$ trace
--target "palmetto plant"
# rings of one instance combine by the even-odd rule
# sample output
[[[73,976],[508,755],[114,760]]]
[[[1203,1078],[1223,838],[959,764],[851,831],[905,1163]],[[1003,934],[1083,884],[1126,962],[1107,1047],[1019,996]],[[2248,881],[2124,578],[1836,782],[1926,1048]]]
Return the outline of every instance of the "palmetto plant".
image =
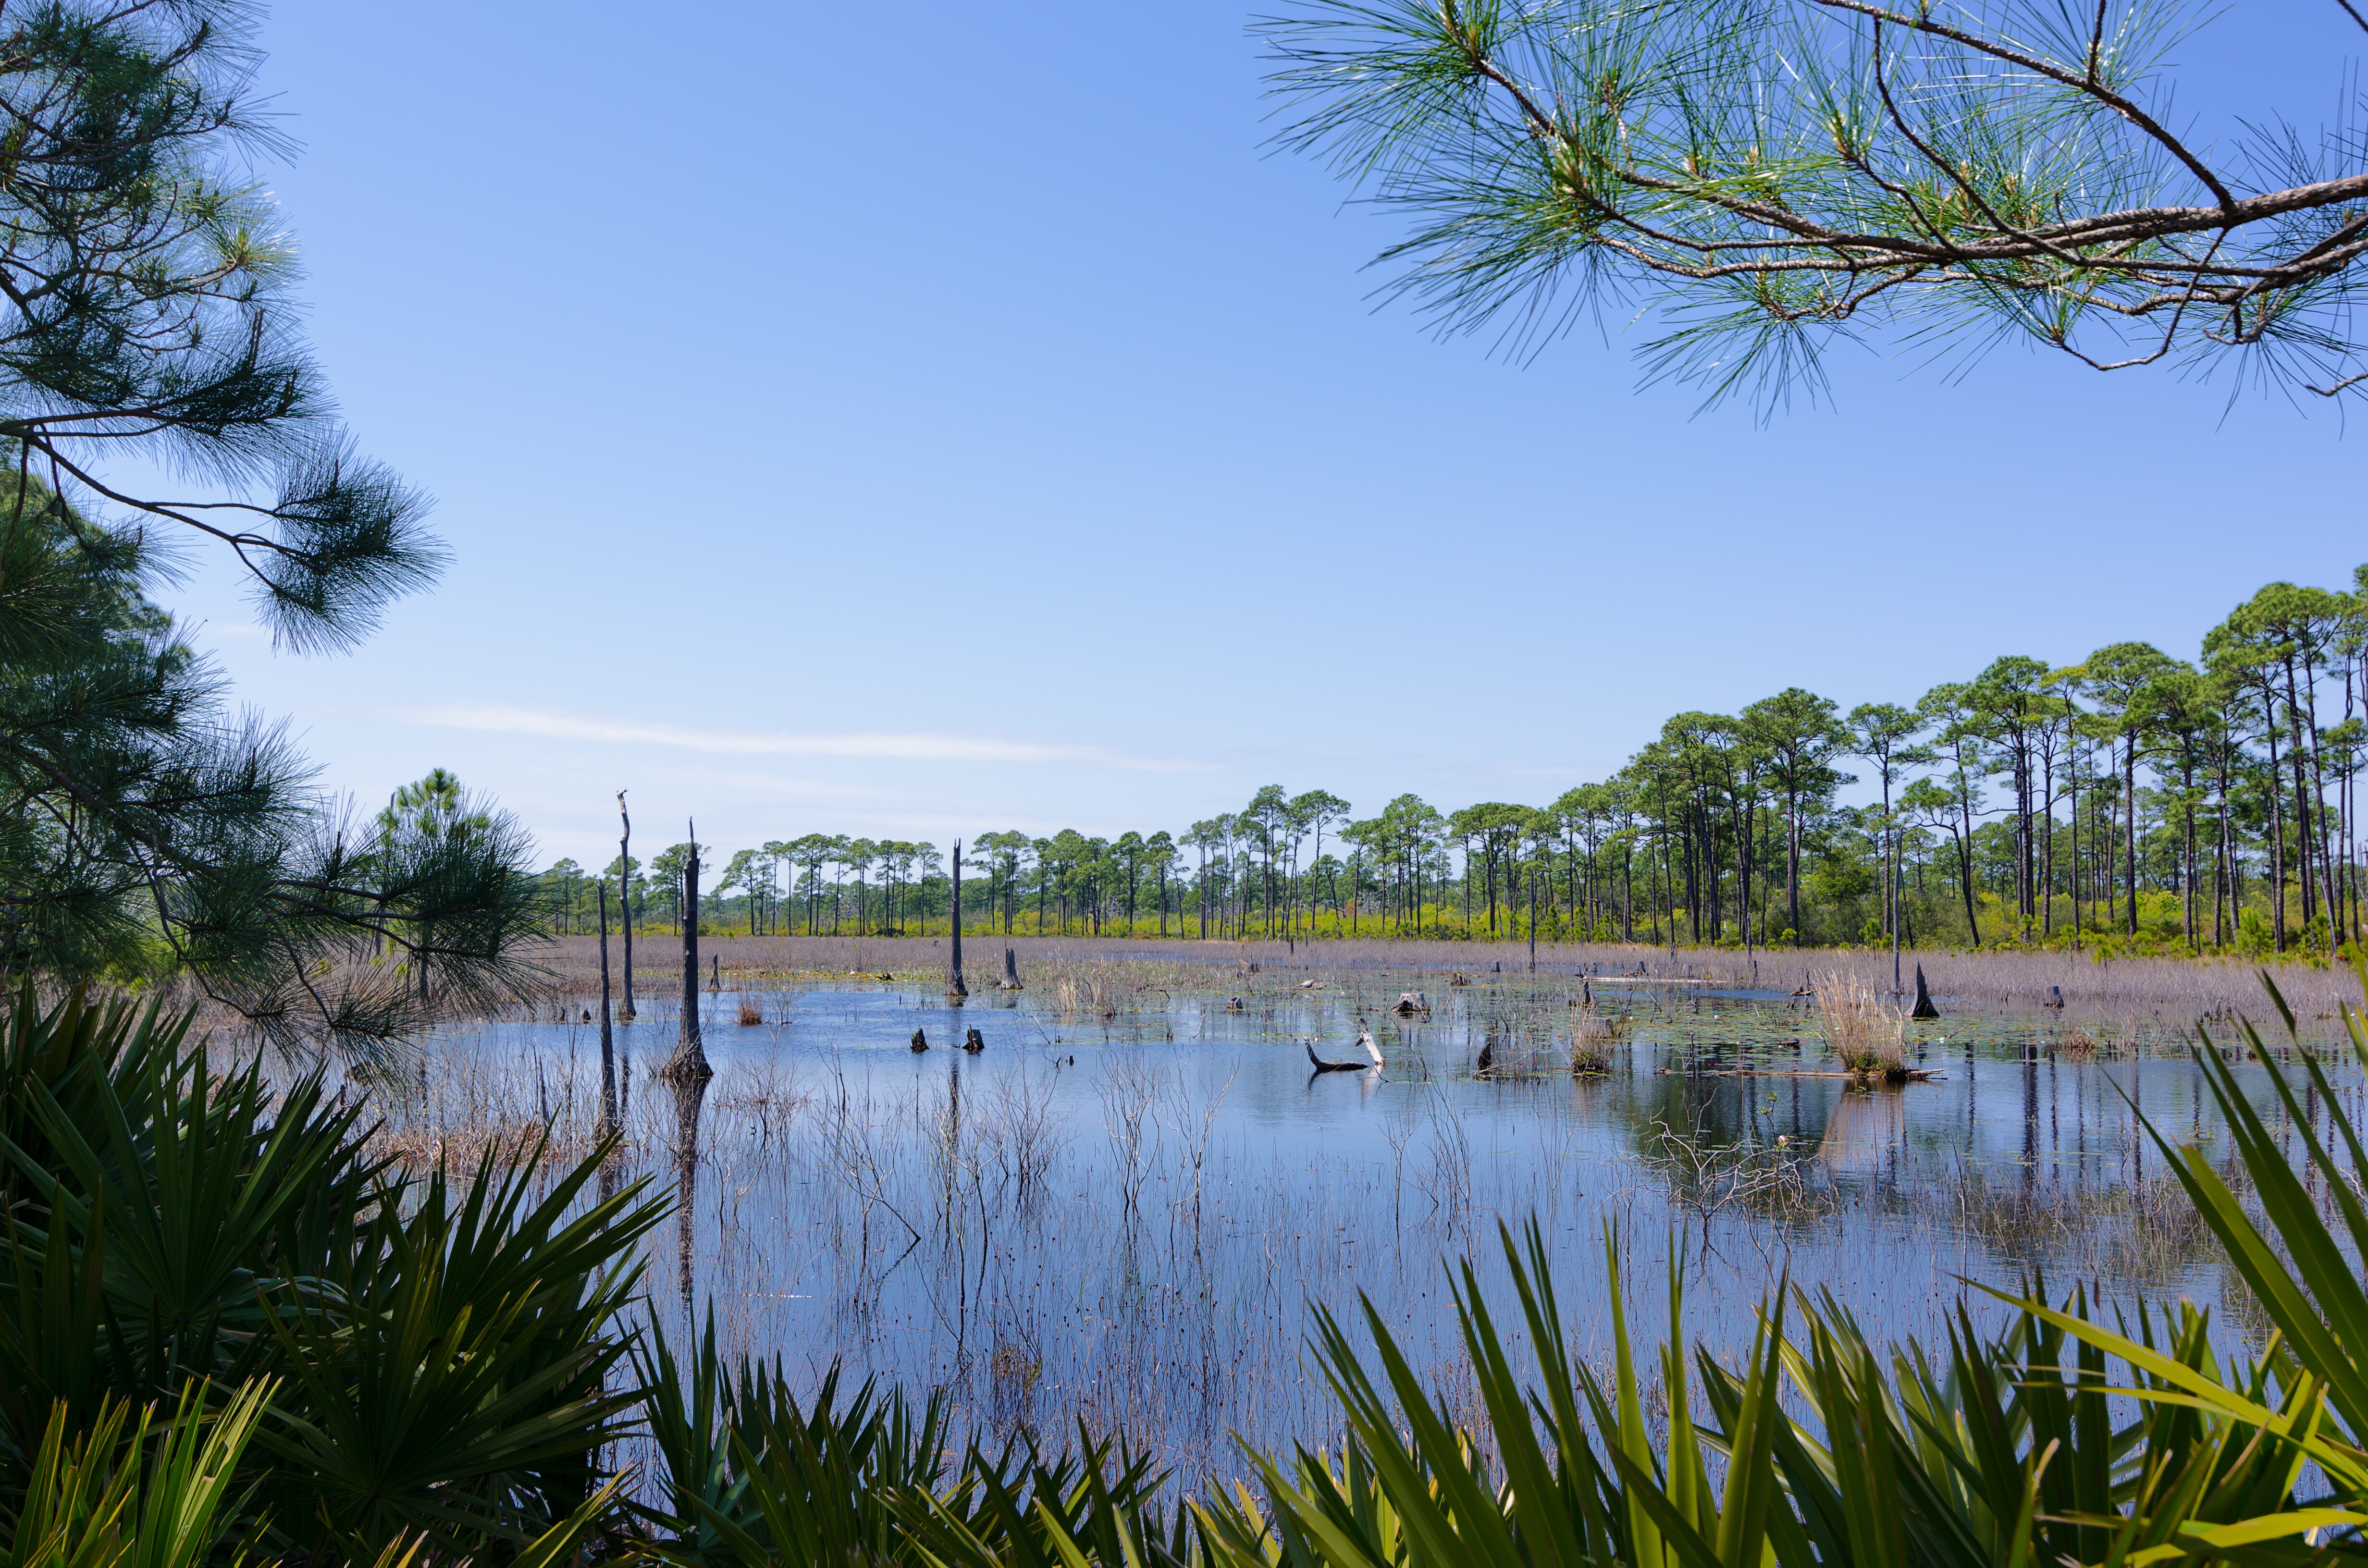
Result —
[[[649,1431],[660,1459],[661,1501],[635,1510],[656,1533],[655,1555],[681,1568],[765,1568],[777,1563],[1023,1563],[1053,1568],[1076,1550],[1102,1562],[1124,1562],[1121,1533],[1139,1547],[1155,1539],[1180,1561],[1187,1541],[1184,1512],[1155,1502],[1166,1477],[1117,1442],[1079,1434],[1076,1448],[1049,1458],[1023,1437],[996,1450],[973,1441],[955,1459],[948,1403],[940,1391],[916,1406],[905,1393],[867,1381],[843,1399],[836,1367],[808,1399],[797,1398],[778,1364],[743,1359],[728,1369],[718,1354],[712,1316],[686,1369],[656,1327],[637,1357],[648,1395]]]
[[[63,1403],[53,1409],[23,1476],[0,1552],[0,1564],[16,1568],[199,1568],[234,1534],[238,1465],[254,1435],[269,1388],[249,1382],[217,1405],[202,1384],[190,1384],[175,1408],[161,1418],[154,1405],[136,1411],[120,1400],[105,1400],[89,1423],[78,1423]]]
[[[256,1068],[216,1074],[186,1039],[188,1020],[74,994],[45,1006],[28,983],[0,1011],[0,1188],[12,1224],[0,1256],[0,1506],[28,1495],[51,1427],[95,1433],[124,1403],[150,1403],[194,1382],[271,1388],[237,1465],[242,1526],[260,1551],[375,1561],[392,1541],[407,1540],[434,1557],[541,1550],[565,1557],[581,1533],[614,1511],[615,1492],[597,1458],[640,1397],[632,1385],[607,1386],[625,1350],[621,1312],[639,1281],[633,1244],[665,1210],[637,1183],[606,1199],[586,1195],[599,1156],[555,1176],[540,1170],[541,1149],[496,1150],[470,1178],[406,1178],[368,1153],[359,1110],[326,1099],[317,1074],[274,1093]]]

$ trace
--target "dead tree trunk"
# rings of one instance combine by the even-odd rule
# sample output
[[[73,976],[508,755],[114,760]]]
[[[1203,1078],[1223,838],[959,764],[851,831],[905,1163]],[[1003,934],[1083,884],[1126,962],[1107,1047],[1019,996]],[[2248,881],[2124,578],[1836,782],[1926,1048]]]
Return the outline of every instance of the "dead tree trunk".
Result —
[[[677,1047],[661,1074],[677,1087],[687,1084],[704,1085],[713,1074],[703,1051],[700,1019],[698,961],[699,915],[699,861],[694,822],[690,824],[690,840],[683,874],[683,955],[681,1007]]]
[[[630,855],[630,819],[625,801],[626,790],[618,791],[621,827],[619,868],[623,952],[622,962],[622,1006],[620,1018],[630,1023],[635,1017],[632,978],[632,915],[631,892],[632,865]]]
[[[958,999],[968,995],[962,970],[962,843],[957,839],[952,847],[951,869],[951,970],[948,995]]]
[[[1930,996],[1924,974],[1919,963],[1916,971],[1916,998],[1910,1017],[1917,1019],[1936,1018],[1941,1016]]]
[[[1001,989],[1016,991],[1022,988],[1016,966],[1016,951],[1008,946],[1005,952],[1004,978],[1001,983]]]

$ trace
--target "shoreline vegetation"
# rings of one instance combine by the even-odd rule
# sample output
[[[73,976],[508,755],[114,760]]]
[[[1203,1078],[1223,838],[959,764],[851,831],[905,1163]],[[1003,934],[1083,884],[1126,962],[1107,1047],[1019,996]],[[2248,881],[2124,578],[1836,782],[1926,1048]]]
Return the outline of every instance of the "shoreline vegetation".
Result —
[[[1914,950],[1905,955],[1905,990],[1894,994],[1892,956],[1886,949],[1767,954],[1611,944],[1539,944],[1534,972],[1525,948],[1413,941],[1232,942],[995,936],[981,936],[969,948],[972,983],[1001,974],[1001,949],[1008,947],[1028,991],[1054,996],[1065,979],[1127,1004],[1166,986],[1174,989],[1295,990],[1307,978],[1335,987],[1371,973],[1380,1006],[1396,994],[1382,979],[1408,974],[1436,976],[1439,986],[1461,973],[1474,984],[1665,985],[1792,992],[1834,975],[1903,1010],[1919,965],[1945,1010],[2055,1011],[2058,997],[2066,1014],[2148,1017],[2182,1029],[2202,1021],[2265,1017],[2260,962],[2230,956],[2100,958],[2066,952]],[[705,983],[725,997],[782,985],[833,981],[941,989],[951,950],[946,937],[753,937],[718,930],[705,948]],[[546,974],[544,997],[519,1009],[526,1017],[598,1006],[598,938],[559,937],[527,954]],[[2299,1017],[2334,1019],[2355,983],[2351,972],[2295,955],[2269,969]],[[682,960],[678,944],[652,945],[639,958],[650,997],[678,995]]]
[[[1331,790],[1260,787],[1247,803],[1171,833],[984,832],[967,843],[970,896],[961,933],[1307,940],[1601,941],[1760,952],[1858,947],[2062,949],[2112,958],[2170,952],[2348,958],[2368,927],[2358,781],[2368,756],[2368,563],[2344,590],[2268,584],[2203,634],[2193,662],[2138,642],[2114,642],[2069,665],[2014,653],[1904,705],[1876,701],[1851,708],[1794,687],[1728,713],[1680,712],[1608,779],[1574,785],[1544,806],[1487,801],[1445,812],[1409,792],[1366,818]],[[814,832],[733,852],[713,881],[701,934],[888,936],[951,931],[964,847]],[[696,846],[684,842],[639,862],[626,846],[598,873],[563,858],[541,875],[561,931],[588,932],[597,887],[612,887],[632,929],[682,921],[682,872]],[[1839,793],[1856,783],[1876,797],[1851,806]]]

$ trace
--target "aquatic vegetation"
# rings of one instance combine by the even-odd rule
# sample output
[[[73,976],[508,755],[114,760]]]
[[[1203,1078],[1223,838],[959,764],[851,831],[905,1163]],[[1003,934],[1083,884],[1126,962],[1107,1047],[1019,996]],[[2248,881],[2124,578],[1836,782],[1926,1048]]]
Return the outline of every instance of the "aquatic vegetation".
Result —
[[[1848,1072],[1867,1077],[1896,1078],[1906,1072],[1906,1022],[1902,1010],[1861,980],[1829,970],[1816,979],[1816,995],[1828,1048]]]

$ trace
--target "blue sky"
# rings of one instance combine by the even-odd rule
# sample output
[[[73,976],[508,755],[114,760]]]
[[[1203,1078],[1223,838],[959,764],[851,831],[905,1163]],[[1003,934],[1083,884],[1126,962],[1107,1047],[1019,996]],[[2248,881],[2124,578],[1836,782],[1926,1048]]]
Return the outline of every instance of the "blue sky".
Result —
[[[2011,347],[1957,381],[1878,353],[1837,359],[1834,410],[1696,412],[1684,390],[1640,390],[1625,336],[1576,335],[1520,364],[1375,301],[1369,258],[1398,233],[1306,159],[1269,153],[1259,46],[1233,6],[910,5],[882,14],[801,6],[422,4],[282,6],[264,26],[265,79],[302,155],[264,172],[303,244],[313,341],[362,444],[431,494],[456,563],[438,592],[400,604],[360,653],[333,659],[275,654],[218,564],[178,597],[252,706],[289,717],[331,785],[369,801],[440,764],[520,813],[551,857],[613,854],[614,791],[631,787],[639,835],[663,845],[689,814],[722,850],[818,830],[947,841],[990,828],[1179,829],[1270,782],[1332,789],[1365,815],[1405,790],[1449,808],[1488,798],[1541,801],[1614,768],[1677,710],[1731,710],[1792,684],[1842,701],[1905,700],[2011,651],[2063,661],[2128,637],[2191,654],[2203,629],[2271,578],[2344,585],[2362,560],[2357,447],[2339,415],[2146,372],[2106,377]],[[2189,47],[2214,101],[2333,107],[2345,37],[2299,7],[2307,72],[2227,20]]]

